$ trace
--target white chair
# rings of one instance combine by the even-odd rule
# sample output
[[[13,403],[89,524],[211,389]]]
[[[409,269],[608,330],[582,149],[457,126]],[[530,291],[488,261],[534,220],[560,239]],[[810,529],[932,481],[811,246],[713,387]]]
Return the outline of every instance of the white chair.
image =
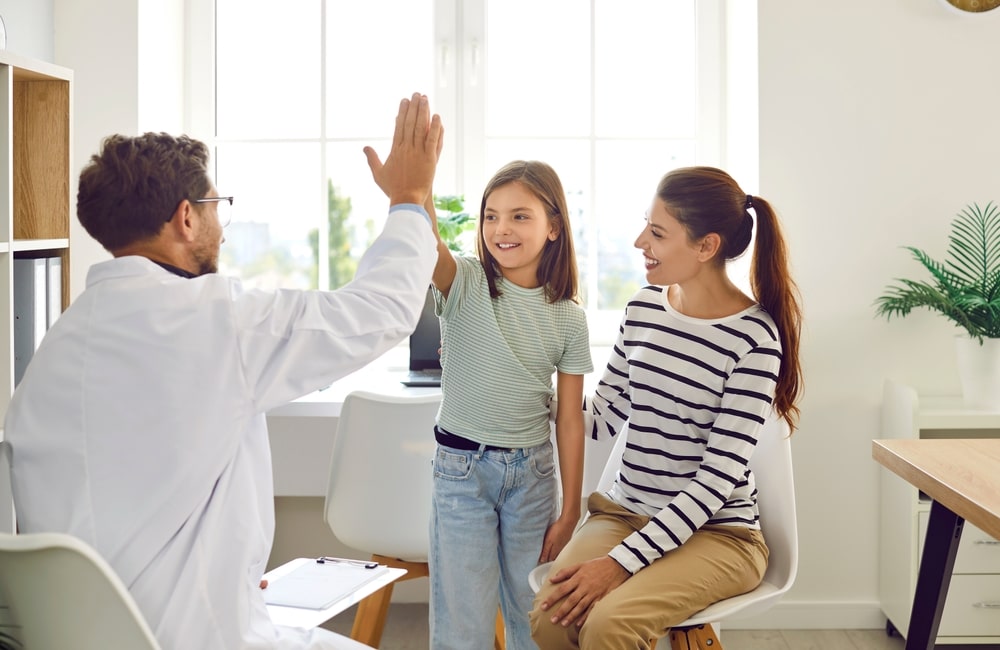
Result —
[[[15,519],[13,503],[11,496],[12,492],[11,469],[10,463],[11,459],[11,447],[9,442],[5,440],[0,440],[0,533],[15,533]]]
[[[356,391],[346,396],[342,409],[334,442],[324,517],[334,535],[347,546],[371,553],[372,559],[382,564],[408,570],[403,580],[428,576],[429,532],[432,491],[432,463],[436,448],[433,429],[441,399],[440,393],[412,396],[392,396]],[[376,648],[380,643],[393,589],[391,584],[360,602],[350,634],[354,640]],[[503,648],[503,622],[498,613],[495,648]]]
[[[695,614],[675,628],[657,644],[657,648],[671,648],[675,650],[721,650],[722,646],[711,625],[725,619],[742,618],[759,613],[773,606],[791,587],[796,577],[798,562],[798,540],[791,452],[788,426],[784,420],[773,418],[764,423],[757,446],[749,464],[754,473],[756,481],[761,528],[770,552],[768,565],[761,584],[750,592],[720,601]],[[625,436],[619,435],[599,484],[599,491],[608,489],[616,476],[625,444]],[[544,580],[550,564],[539,565],[528,577],[532,587],[537,592]]]
[[[58,533],[0,534],[0,590],[13,618],[13,625],[8,632],[30,650],[96,650],[114,647],[135,650],[159,650],[160,647],[131,596],[111,567],[87,544],[72,536]]]

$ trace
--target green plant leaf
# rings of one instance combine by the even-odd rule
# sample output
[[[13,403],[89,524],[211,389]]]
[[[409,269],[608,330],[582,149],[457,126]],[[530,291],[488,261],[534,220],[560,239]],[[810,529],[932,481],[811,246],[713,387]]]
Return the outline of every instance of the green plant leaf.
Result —
[[[438,230],[442,239],[450,250],[459,253],[466,253],[462,244],[463,235],[476,227],[476,220],[464,210],[464,196],[456,195],[433,195],[433,201],[437,215]]]
[[[972,337],[980,341],[984,338],[1000,338],[1000,208],[989,201],[983,208],[974,203],[964,208],[952,222],[945,262],[937,261],[920,249],[910,246],[903,247],[930,273],[933,282],[898,279],[875,301],[876,315],[888,318],[907,316],[913,309],[924,308],[937,312],[963,329]]]

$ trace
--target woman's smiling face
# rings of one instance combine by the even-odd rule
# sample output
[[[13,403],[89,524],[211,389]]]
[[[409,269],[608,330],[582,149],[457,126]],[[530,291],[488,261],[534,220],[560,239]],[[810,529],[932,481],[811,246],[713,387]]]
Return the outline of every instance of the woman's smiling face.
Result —
[[[635,242],[635,247],[641,249],[645,260],[646,278],[649,283],[664,286],[681,283],[696,275],[701,266],[701,248],[697,242],[691,241],[688,232],[668,210],[665,203],[657,196],[647,213],[646,225]]]

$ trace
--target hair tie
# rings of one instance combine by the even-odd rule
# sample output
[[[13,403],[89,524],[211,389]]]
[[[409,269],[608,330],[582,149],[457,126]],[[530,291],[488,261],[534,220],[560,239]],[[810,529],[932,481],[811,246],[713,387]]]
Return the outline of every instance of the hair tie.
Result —
[[[753,203],[753,199],[752,195],[748,194],[747,193],[746,198],[744,210],[748,210],[754,207]]]

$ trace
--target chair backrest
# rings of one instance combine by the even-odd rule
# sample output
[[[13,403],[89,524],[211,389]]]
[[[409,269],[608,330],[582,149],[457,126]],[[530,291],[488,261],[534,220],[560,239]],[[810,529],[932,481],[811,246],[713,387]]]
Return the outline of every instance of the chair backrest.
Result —
[[[42,650],[72,648],[76,650],[92,650],[114,647],[136,650],[159,650],[159,645],[131,596],[109,565],[87,544],[73,536],[57,533],[0,534],[0,590],[13,618],[14,627],[4,630],[22,642],[24,648]]]
[[[749,463],[754,475],[758,492],[758,506],[762,531],[770,551],[769,563],[760,587],[753,592],[717,603],[692,619],[694,623],[715,621],[724,613],[726,617],[738,614],[742,616],[753,614],[769,607],[793,585],[798,565],[798,539],[791,450],[788,424],[782,419],[770,416],[762,426],[757,445]],[[626,441],[624,435],[619,435],[603,472],[598,489],[603,491],[609,488],[617,475]]]
[[[436,447],[433,430],[441,398],[440,393],[412,396],[392,396],[356,391],[346,396],[340,415],[334,442],[324,512],[324,517],[334,535],[347,546],[367,552],[410,561],[425,562],[428,556],[432,479],[432,462]]]
[[[787,591],[795,580],[798,564],[798,546],[797,521],[789,427],[784,420],[773,418],[766,421],[761,431],[757,446],[749,464],[754,474],[758,491],[758,506],[762,531],[770,551],[770,559],[763,581],[777,587],[780,593]]]

